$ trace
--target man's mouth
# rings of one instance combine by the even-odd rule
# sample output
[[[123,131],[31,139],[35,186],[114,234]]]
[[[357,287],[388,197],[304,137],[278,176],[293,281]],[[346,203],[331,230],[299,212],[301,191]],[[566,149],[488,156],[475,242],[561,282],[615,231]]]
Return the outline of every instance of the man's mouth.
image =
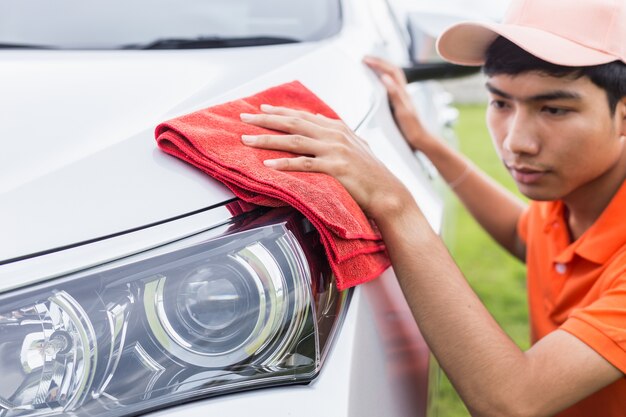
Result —
[[[520,165],[510,165],[506,164],[507,167],[515,181],[519,183],[529,185],[534,184],[540,181],[545,175],[547,171],[531,167],[524,166]]]

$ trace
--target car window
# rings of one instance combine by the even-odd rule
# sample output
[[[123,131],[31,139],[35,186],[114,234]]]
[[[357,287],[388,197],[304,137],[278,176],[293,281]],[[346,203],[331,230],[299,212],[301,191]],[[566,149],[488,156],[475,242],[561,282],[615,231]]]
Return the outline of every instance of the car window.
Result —
[[[277,38],[294,41],[309,41],[322,39],[337,33],[340,27],[340,0],[187,0],[183,3],[171,0],[0,0],[0,43],[6,47],[18,45],[28,45],[58,48],[98,48],[113,49],[156,42],[165,39],[190,39]]]

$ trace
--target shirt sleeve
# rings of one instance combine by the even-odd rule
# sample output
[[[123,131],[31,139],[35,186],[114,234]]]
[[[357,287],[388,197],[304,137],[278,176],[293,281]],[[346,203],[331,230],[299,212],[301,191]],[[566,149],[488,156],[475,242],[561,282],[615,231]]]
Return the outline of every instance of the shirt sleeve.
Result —
[[[614,281],[612,285],[605,291],[601,297],[587,307],[573,310],[570,316],[560,328],[572,334],[597,352],[617,368],[626,374],[626,307],[626,272],[622,272]]]

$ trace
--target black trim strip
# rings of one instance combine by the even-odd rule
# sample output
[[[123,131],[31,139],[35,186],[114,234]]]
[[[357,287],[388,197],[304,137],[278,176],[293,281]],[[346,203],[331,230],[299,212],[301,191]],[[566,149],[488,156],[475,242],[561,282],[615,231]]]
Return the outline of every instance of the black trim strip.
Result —
[[[156,226],[190,216],[214,209],[225,205],[237,200],[237,197],[229,200],[204,208],[156,222],[107,235],[71,244],[50,249],[0,261],[0,266],[7,264],[41,256],[89,244],[123,235]]]

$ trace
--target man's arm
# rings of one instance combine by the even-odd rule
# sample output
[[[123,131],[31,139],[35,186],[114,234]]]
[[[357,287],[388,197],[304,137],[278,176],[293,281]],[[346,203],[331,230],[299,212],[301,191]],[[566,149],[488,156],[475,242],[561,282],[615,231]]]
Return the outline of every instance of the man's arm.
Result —
[[[420,122],[406,91],[406,79],[400,69],[384,60],[369,57],[364,60],[380,77],[387,89],[391,106],[397,123],[405,138],[411,147],[424,153],[434,165],[440,174],[448,183],[464,205],[482,227],[503,247],[520,260],[525,261],[525,246],[517,234],[517,222],[526,205],[522,201],[486,175],[463,156],[427,131]]]
[[[508,337],[489,314],[467,283],[439,238],[431,229],[410,196],[403,195],[379,209],[381,213],[391,213],[375,219],[387,246],[397,276],[419,327],[429,346],[472,414],[480,416],[549,416],[575,403],[621,377],[622,373],[580,340],[566,332],[558,330],[544,338],[526,352],[521,351]],[[406,233],[415,229],[417,233]]]
[[[453,190],[466,208],[483,228],[498,243],[521,261],[525,261],[525,245],[521,240],[517,232],[517,223],[526,206],[522,201],[488,176],[463,156],[440,140],[433,138],[428,148],[423,151],[446,181],[453,186]]]
[[[265,161],[267,166],[284,171],[306,171],[323,172],[339,180],[377,225],[382,234],[396,274],[420,330],[434,354],[472,413],[481,416],[549,416],[575,403],[624,375],[580,340],[563,331],[555,331],[526,352],[521,351],[507,336],[487,311],[461,274],[438,235],[433,231],[408,190],[372,154],[366,144],[341,122],[289,109],[262,106],[263,115],[242,115],[243,121],[288,133],[284,135],[243,136],[242,141],[250,146],[294,152],[303,156]]]

